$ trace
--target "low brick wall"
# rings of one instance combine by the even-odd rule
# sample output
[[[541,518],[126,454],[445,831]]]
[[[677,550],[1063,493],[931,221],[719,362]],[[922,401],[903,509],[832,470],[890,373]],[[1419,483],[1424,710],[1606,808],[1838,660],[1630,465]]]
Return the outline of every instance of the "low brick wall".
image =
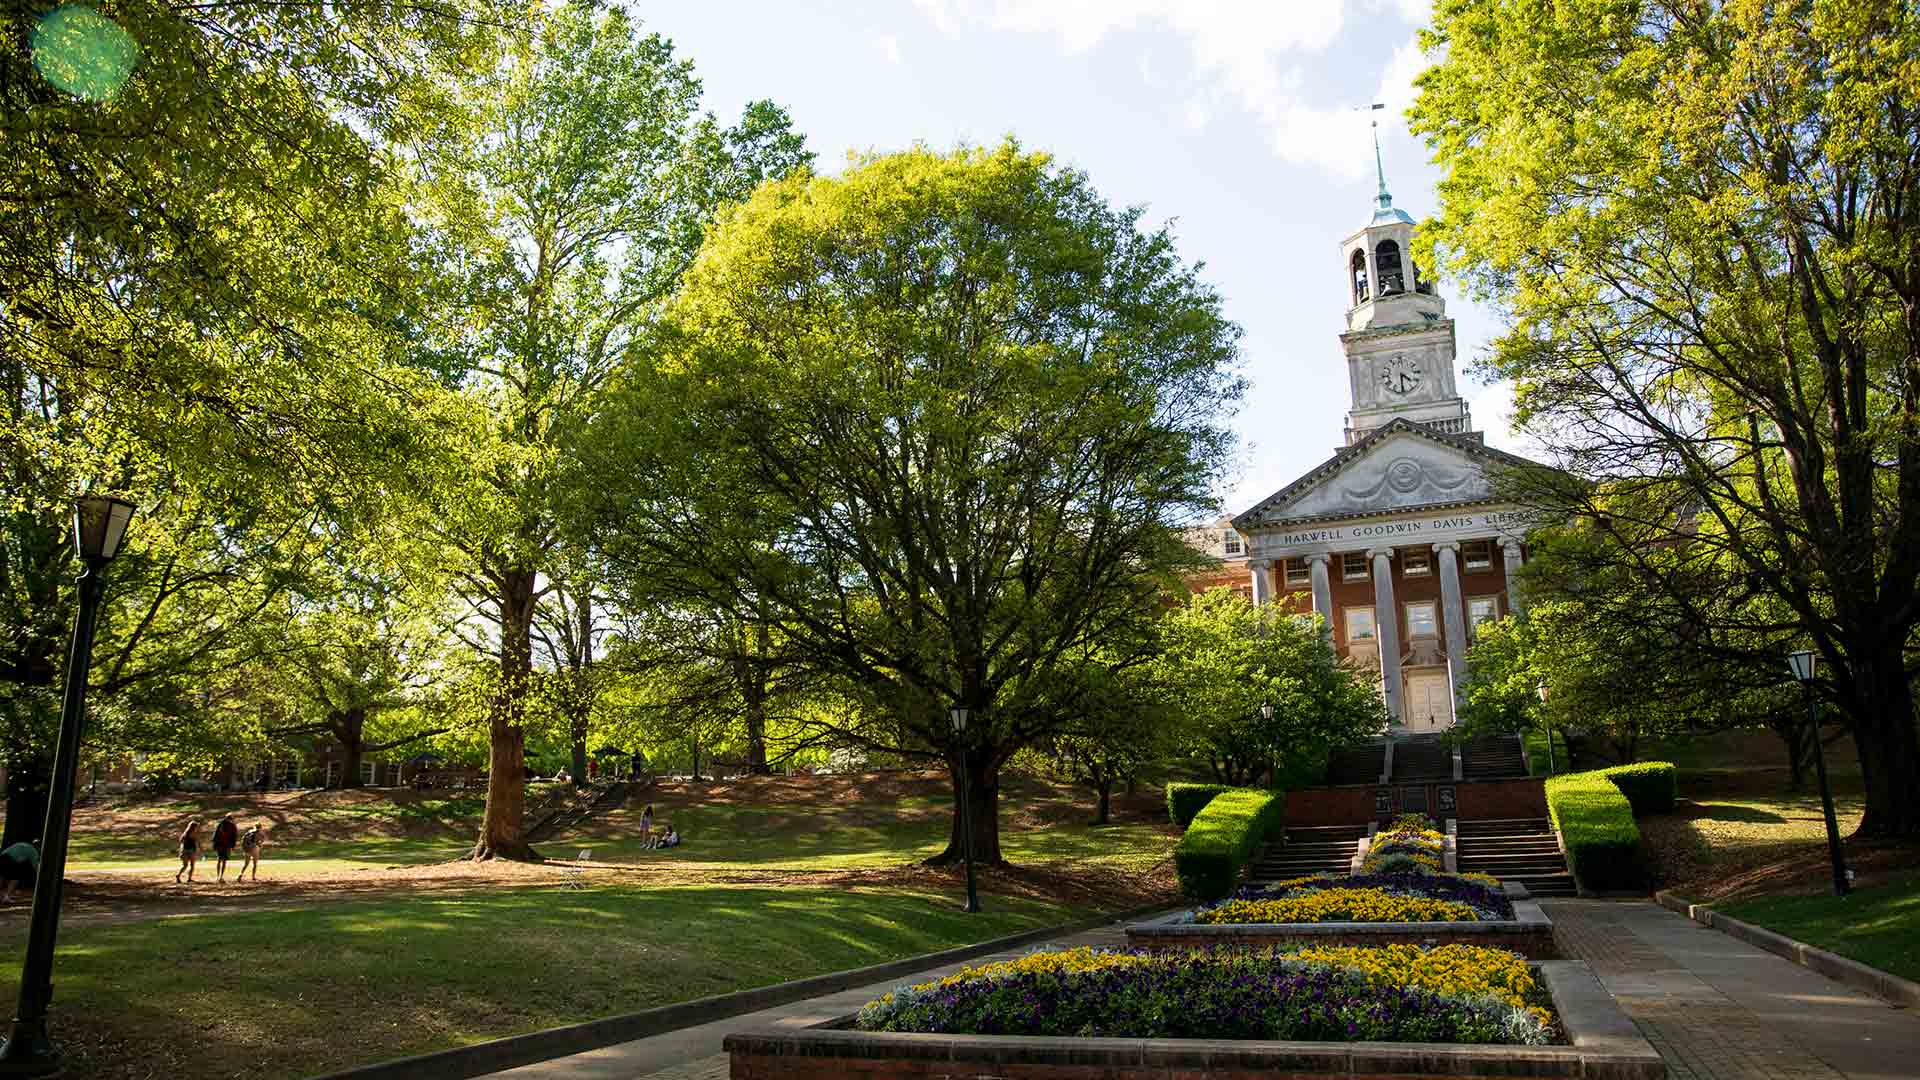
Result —
[[[1523,818],[1544,818],[1548,816],[1543,779],[1520,778],[1503,780],[1464,781],[1454,785],[1458,819],[1465,821]]]
[[[1291,1080],[1330,1076],[1361,1080],[1424,1080],[1484,1076],[1549,1080],[1665,1080],[1666,1066],[1582,963],[1552,962],[1539,966],[1569,1038],[1569,1045],[1544,1047],[1166,1039],[1071,1038],[877,1033],[846,1030],[847,1017],[813,1029],[764,1028],[727,1035],[724,1041],[733,1080],[795,1080],[992,1077],[1007,1080],[1185,1080],[1203,1076],[1247,1080]]]
[[[1458,944],[1509,949],[1531,960],[1558,960],[1552,922],[1537,902],[1516,901],[1514,920],[1475,922],[1362,923],[1347,922],[1270,924],[1204,924],[1174,921],[1187,913],[1127,926],[1128,945],[1153,950],[1198,949],[1232,945],[1260,947],[1334,945],[1368,946],[1407,944],[1431,947]]]
[[[1375,820],[1375,796],[1377,784],[1307,788],[1286,792],[1285,824],[1297,827],[1331,825],[1364,825]]]

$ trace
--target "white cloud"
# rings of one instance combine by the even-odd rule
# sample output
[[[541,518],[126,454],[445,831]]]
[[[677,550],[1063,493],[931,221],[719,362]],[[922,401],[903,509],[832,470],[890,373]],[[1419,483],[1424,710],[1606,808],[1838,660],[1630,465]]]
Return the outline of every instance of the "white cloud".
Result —
[[[894,34],[881,33],[874,38],[874,45],[891,65],[900,65],[903,61],[899,38]]]
[[[1109,0],[914,0],[916,7],[943,33],[954,35],[968,28],[1050,35],[1069,53],[1086,52],[1114,34],[1143,29],[1171,32],[1184,43],[1193,74],[1191,90],[1177,106],[1185,124],[1203,125],[1223,108],[1238,108],[1252,114],[1263,128],[1273,151],[1287,161],[1319,167],[1345,179],[1358,179],[1370,170],[1371,156],[1367,125],[1353,112],[1369,103],[1312,101],[1297,56],[1323,51],[1339,37],[1350,8],[1365,19],[1378,19],[1382,9],[1392,10],[1408,23],[1424,22],[1429,9],[1422,0]],[[1424,65],[1416,42],[1410,39],[1394,53],[1373,100],[1386,103],[1395,119],[1412,99],[1411,80]]]

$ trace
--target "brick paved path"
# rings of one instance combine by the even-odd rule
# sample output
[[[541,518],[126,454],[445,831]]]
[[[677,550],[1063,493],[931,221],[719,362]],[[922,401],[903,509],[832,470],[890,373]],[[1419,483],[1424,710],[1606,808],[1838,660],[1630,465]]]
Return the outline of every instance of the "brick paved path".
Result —
[[[1671,1080],[1906,1080],[1920,1075],[1920,1019],[1649,902],[1543,901],[1564,956],[1585,961],[1669,1064]]]

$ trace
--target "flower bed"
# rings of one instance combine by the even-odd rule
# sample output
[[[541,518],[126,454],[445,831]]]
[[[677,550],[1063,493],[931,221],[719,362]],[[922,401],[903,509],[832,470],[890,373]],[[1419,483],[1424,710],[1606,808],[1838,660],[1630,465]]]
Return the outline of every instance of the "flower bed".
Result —
[[[1442,871],[1445,837],[1430,819],[1418,814],[1407,814],[1396,820],[1372,838],[1361,866],[1362,873],[1437,873]]]
[[[1295,956],[1273,949],[1234,949],[1173,953],[1115,952],[1083,948],[1045,953],[964,970],[946,979],[910,987],[870,1003],[857,1015],[859,1030],[922,1033],[1147,1038],[1257,1039],[1547,1045],[1557,1038],[1548,998],[1522,959],[1502,950],[1457,946],[1433,950],[1403,947],[1315,949]]]
[[[1311,922],[1466,922],[1479,920],[1476,911],[1465,903],[1397,893],[1381,888],[1319,888],[1298,890],[1295,894],[1261,898],[1230,899],[1196,912],[1196,922],[1211,924],[1257,924]]]
[[[1497,879],[1481,874],[1371,873],[1344,877],[1318,875],[1285,880],[1264,888],[1243,888],[1228,901],[1257,902],[1308,898],[1318,893],[1365,894],[1439,902],[1464,907],[1479,921],[1511,920],[1516,916],[1513,903]],[[1224,903],[1195,911],[1195,921],[1214,923],[1224,922],[1327,921],[1341,917],[1277,919],[1263,918],[1232,919],[1212,916]],[[1373,918],[1363,914],[1347,915],[1343,921],[1470,921],[1466,918],[1436,917],[1402,919],[1397,916]],[[1386,912],[1394,909],[1380,904],[1371,910]]]

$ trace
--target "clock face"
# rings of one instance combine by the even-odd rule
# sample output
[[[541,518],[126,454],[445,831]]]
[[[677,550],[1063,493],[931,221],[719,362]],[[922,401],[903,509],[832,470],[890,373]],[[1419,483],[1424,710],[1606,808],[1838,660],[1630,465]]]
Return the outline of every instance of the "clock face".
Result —
[[[1397,354],[1385,362],[1380,369],[1380,376],[1383,387],[1390,393],[1398,395],[1405,395],[1410,393],[1421,385],[1423,374],[1418,362],[1402,354]]]

